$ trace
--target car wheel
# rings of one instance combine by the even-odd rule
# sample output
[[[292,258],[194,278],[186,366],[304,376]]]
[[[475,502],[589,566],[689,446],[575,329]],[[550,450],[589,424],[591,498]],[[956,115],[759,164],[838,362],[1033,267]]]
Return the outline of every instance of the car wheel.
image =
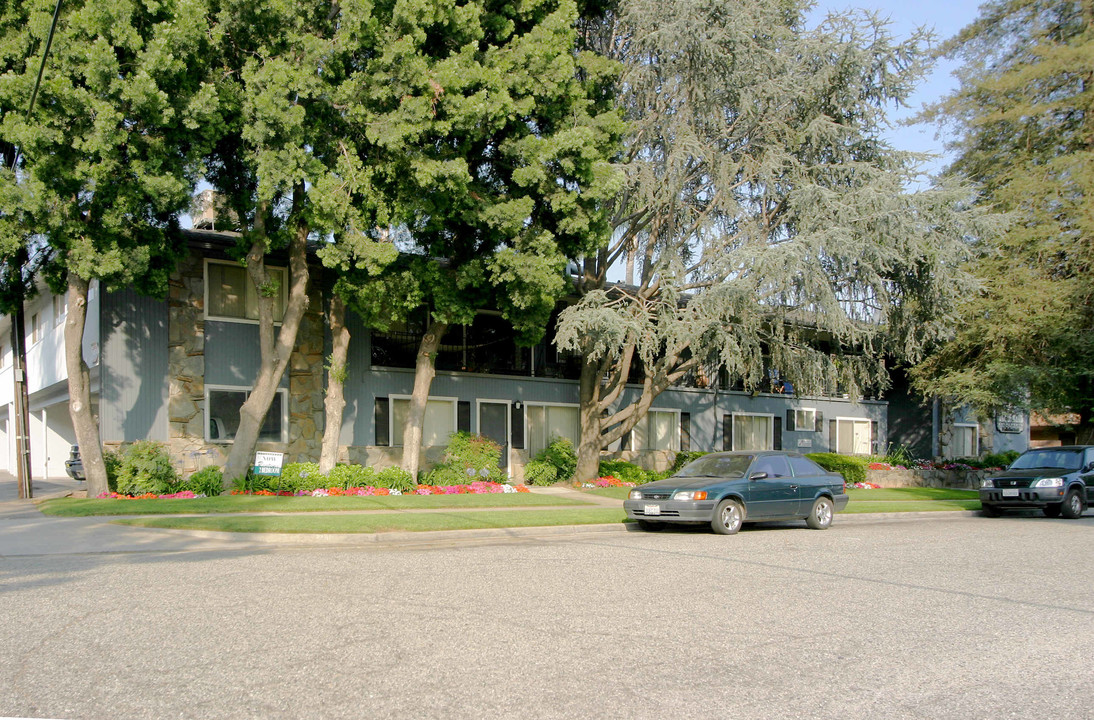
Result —
[[[1052,505],[1048,505],[1043,508],[1043,512],[1045,516],[1051,518],[1056,518],[1060,516],[1061,510],[1061,505],[1057,504]]]
[[[1081,516],[1083,511],[1082,500],[1078,492],[1073,490],[1066,495],[1064,500],[1061,505],[1061,514],[1064,518],[1071,519],[1075,519]]]
[[[827,529],[831,525],[833,518],[834,508],[831,500],[826,497],[819,497],[814,503],[809,515],[805,518],[809,528],[817,530],[822,530]]]
[[[714,531],[719,534],[729,535],[736,534],[742,526],[744,517],[744,510],[740,503],[735,500],[729,499],[721,501],[716,509],[711,524]]]
[[[987,517],[1000,517],[1002,513],[998,508],[993,505],[986,504],[982,504],[981,510],[983,515]]]
[[[652,532],[663,530],[663,523],[646,520],[638,520],[638,525],[643,531]]]

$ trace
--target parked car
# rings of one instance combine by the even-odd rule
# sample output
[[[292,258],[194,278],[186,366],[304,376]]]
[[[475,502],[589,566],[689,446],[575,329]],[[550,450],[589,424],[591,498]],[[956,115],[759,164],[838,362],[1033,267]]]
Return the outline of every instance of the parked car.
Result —
[[[65,469],[68,476],[74,480],[84,482],[86,479],[78,445],[71,445],[70,456],[65,462]]]
[[[1004,471],[987,478],[979,491],[982,511],[985,515],[995,517],[1007,510],[1028,509],[1041,509],[1047,517],[1079,518],[1094,497],[1094,446],[1062,446],[1030,449],[1021,455]]]
[[[811,460],[796,453],[767,451],[710,453],[686,465],[669,478],[634,488],[623,504],[629,518],[636,520],[644,530],[657,530],[665,523],[709,523],[717,534],[735,534],[744,522],[776,520],[804,519],[810,528],[827,529],[832,522],[834,513],[844,508],[848,502],[843,475],[828,472]]]

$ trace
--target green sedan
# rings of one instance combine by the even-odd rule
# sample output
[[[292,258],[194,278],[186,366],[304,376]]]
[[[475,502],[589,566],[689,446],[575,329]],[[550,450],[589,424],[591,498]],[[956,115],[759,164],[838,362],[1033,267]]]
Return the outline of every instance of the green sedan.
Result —
[[[828,472],[811,460],[797,453],[775,451],[710,453],[690,463],[669,478],[634,488],[624,502],[625,513],[645,530],[657,530],[667,523],[709,523],[716,534],[735,534],[745,522],[802,519],[813,529],[826,529],[832,524],[834,513],[845,508],[848,501],[843,475]]]

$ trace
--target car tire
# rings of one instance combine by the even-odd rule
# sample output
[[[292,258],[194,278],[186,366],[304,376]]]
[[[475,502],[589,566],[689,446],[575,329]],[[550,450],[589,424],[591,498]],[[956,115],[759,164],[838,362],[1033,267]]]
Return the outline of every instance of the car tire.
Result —
[[[981,512],[984,516],[993,518],[1001,516],[1002,512],[996,506],[987,504],[982,504]]]
[[[1082,515],[1083,509],[1082,498],[1076,490],[1072,490],[1068,492],[1060,506],[1060,512],[1063,518],[1074,519],[1078,518]]]
[[[816,499],[809,514],[806,518],[807,525],[810,529],[819,530],[828,529],[831,525],[834,513],[834,507],[832,501],[826,497],[821,497]]]
[[[638,520],[637,523],[640,529],[647,532],[655,532],[663,529],[663,524],[659,522],[644,520]]]
[[[736,534],[742,526],[744,517],[744,508],[737,500],[727,499],[718,504],[711,522],[711,526],[715,533],[726,535]]]
[[[1042,510],[1043,514],[1047,517],[1052,518],[1056,518],[1060,516],[1061,510],[1061,505],[1059,504],[1046,505]]]

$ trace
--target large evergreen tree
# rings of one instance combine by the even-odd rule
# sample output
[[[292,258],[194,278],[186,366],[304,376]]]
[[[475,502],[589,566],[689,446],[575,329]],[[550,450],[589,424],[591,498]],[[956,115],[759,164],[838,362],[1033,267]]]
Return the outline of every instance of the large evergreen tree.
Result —
[[[961,331],[917,370],[917,383],[924,391],[976,406],[983,413],[1009,407],[1024,407],[1052,412],[1071,411],[1080,415],[1080,439],[1094,443],[1094,214],[1091,203],[1094,186],[1094,4],[1087,0],[998,0],[982,5],[980,17],[942,48],[947,55],[964,60],[958,89],[926,115],[946,122],[956,135],[951,147],[958,157],[947,172],[968,177],[981,185],[980,204],[1009,212],[1013,225],[995,242],[986,245],[973,270],[983,281],[983,292],[972,296],[964,308]]]
[[[71,415],[92,496],[108,489],[96,419],[92,416],[90,375],[82,353],[89,284],[98,278],[105,287],[134,287],[150,294],[163,294],[179,250],[175,218],[188,206],[197,171],[201,147],[215,103],[203,81],[209,34],[204,0],[167,0],[153,4],[124,0],[109,3],[67,2],[58,24],[33,117],[28,123],[25,112],[37,75],[38,62],[17,62],[18,53],[41,58],[55,4],[52,0],[0,3],[0,52],[4,52],[4,73],[0,78],[0,131],[3,141],[23,150],[17,168],[2,175],[2,231],[7,246],[35,237],[41,257],[54,261],[44,269],[54,292],[67,292],[68,308],[65,339]]]
[[[326,256],[341,272],[335,291],[373,327],[383,329],[425,306],[427,313],[417,354],[413,389],[403,433],[403,467],[413,475],[419,471],[423,420],[441,339],[450,326],[472,323],[479,308],[498,309],[525,343],[541,338],[551,311],[565,287],[563,276],[567,257],[585,253],[604,240],[608,230],[600,209],[617,188],[617,176],[608,161],[621,125],[605,94],[611,66],[602,58],[575,50],[577,10],[573,0],[532,0],[528,2],[413,0],[374,8],[381,38],[376,56],[365,59],[348,84],[355,88],[345,118],[368,142],[359,146],[376,200],[405,239],[400,252],[370,227],[344,237],[349,253],[331,252]],[[352,257],[363,272],[354,278],[348,263]]]
[[[833,15],[816,29],[806,27],[807,3],[764,0],[624,0],[606,25],[589,24],[588,41],[624,64],[618,100],[631,124],[626,140],[627,186],[614,205],[612,243],[584,259],[583,273],[574,283],[582,301],[562,314],[559,344],[583,355],[578,477],[594,476],[600,451],[632,429],[662,391],[701,368],[722,368],[758,389],[774,370],[805,394],[884,383],[883,354],[915,358],[925,342],[947,326],[955,302],[968,287],[966,276],[957,269],[975,213],[959,212],[960,187],[912,192],[918,158],[891,148],[883,138],[887,108],[905,100],[923,68],[922,37],[897,42],[875,17],[851,14]],[[630,256],[637,271],[622,288],[609,286],[607,270]],[[627,382],[641,382],[636,395],[625,395]],[[630,375],[635,366],[643,368],[641,380]]]

